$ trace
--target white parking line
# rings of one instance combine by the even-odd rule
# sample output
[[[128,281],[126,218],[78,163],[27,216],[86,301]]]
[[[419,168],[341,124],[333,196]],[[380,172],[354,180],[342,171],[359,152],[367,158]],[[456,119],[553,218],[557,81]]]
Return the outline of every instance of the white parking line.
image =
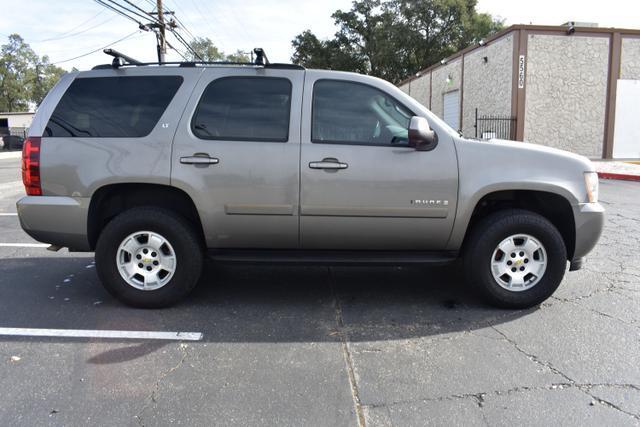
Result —
[[[9,159],[17,159],[21,158],[22,154],[22,152],[20,151],[13,151],[15,152],[10,152],[0,153],[0,160]]]
[[[37,248],[45,248],[51,245],[47,244],[41,243],[0,243],[0,247],[16,247]]]
[[[188,341],[202,341],[203,333],[195,332],[130,331],[106,330],[84,330],[62,329],[46,329],[24,328],[0,328],[0,336],[50,337],[88,338],[125,339],[140,339],[163,340]]]
[[[19,214],[15,213],[0,213],[0,216],[16,216]]]
[[[21,186],[23,185],[22,181],[14,181],[12,182],[4,183],[0,183],[0,191],[11,190],[19,190],[23,191],[25,189]]]

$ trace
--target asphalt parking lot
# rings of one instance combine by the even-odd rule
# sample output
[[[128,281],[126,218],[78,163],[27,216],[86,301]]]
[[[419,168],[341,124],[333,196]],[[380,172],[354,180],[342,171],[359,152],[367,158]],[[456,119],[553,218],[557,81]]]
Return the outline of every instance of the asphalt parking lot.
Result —
[[[97,279],[91,254],[46,251],[20,230],[14,202],[22,195],[17,159],[0,160],[0,328],[30,328],[202,333],[202,340],[60,338],[0,336],[0,425],[78,425],[87,423],[117,425],[328,425],[407,426],[418,425],[640,425],[640,182],[601,181],[601,197],[609,213],[603,238],[581,271],[568,274],[554,297],[537,309],[509,311],[488,308],[463,286],[458,268],[299,267],[209,266],[201,284],[186,302],[166,310],[140,310],[124,307],[105,293]]]

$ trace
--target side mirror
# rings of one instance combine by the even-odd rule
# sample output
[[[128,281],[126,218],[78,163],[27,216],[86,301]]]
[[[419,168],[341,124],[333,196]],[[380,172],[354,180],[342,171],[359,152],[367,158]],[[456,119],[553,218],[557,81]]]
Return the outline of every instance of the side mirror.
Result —
[[[436,134],[430,127],[426,118],[423,117],[413,116],[410,121],[408,131],[408,145],[414,148],[418,151],[432,151],[437,145],[438,139]]]

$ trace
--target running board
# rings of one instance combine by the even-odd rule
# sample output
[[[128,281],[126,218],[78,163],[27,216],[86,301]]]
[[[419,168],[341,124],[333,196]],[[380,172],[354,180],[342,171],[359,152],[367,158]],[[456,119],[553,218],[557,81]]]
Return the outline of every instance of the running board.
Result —
[[[213,249],[208,251],[209,257],[216,261],[234,263],[251,263],[258,264],[267,263],[290,264],[339,265],[395,265],[418,264],[448,264],[454,262],[457,258],[457,252],[427,251],[361,251],[297,250],[267,250],[245,249]]]

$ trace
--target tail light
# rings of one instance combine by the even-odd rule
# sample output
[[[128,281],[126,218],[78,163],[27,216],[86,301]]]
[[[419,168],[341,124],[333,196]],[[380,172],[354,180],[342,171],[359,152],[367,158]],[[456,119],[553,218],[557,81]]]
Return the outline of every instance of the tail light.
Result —
[[[22,155],[22,179],[27,195],[34,196],[42,195],[40,171],[40,161],[41,141],[41,137],[29,137],[24,141]]]

